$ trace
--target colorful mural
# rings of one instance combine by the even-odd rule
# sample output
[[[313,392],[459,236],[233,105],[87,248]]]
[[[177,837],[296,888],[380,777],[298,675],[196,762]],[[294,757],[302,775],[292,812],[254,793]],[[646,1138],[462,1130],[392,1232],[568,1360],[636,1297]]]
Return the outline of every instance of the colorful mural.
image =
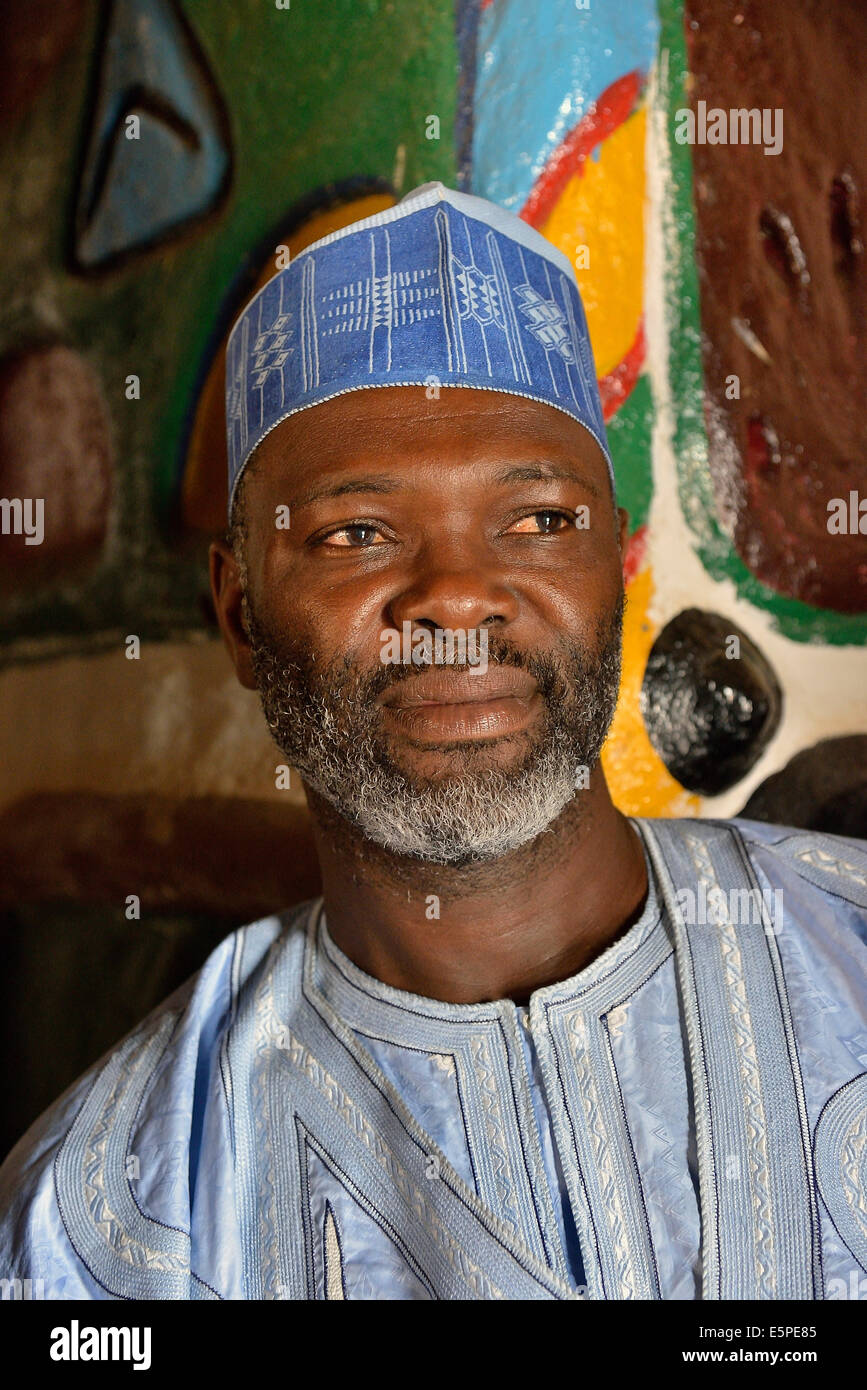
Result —
[[[748,771],[761,778],[763,754],[783,726],[781,744],[798,739],[794,722],[786,729],[775,667],[737,625],[756,630],[756,608],[771,613],[770,643],[804,684],[794,640],[855,645],[844,675],[848,707],[842,718],[861,728],[856,676],[867,624],[844,611],[867,608],[867,588],[858,599],[853,571],[867,575],[865,542],[852,536],[847,547],[829,545],[822,502],[814,503],[807,530],[765,542],[792,574],[813,575],[817,542],[824,534],[827,580],[799,590],[815,595],[847,592],[834,611],[791,601],[794,581],[773,583],[773,562],[757,559],[749,538],[760,508],[758,485],[771,519],[791,503],[768,495],[784,476],[766,473],[744,494],[734,532],[726,535],[719,463],[723,384],[732,379],[717,366],[712,390],[706,389],[700,346],[702,320],[698,278],[711,295],[721,277],[740,283],[740,265],[733,242],[725,265],[697,263],[691,151],[672,136],[694,83],[686,51],[705,53],[705,72],[725,73],[734,105],[740,73],[751,73],[749,92],[768,77],[746,52],[730,58],[739,38],[753,46],[775,28],[756,6],[726,6],[635,3],[617,8],[552,4],[539,11],[520,0],[494,0],[481,6],[473,35],[475,80],[461,147],[472,189],[513,207],[571,257],[585,300],[618,476],[618,493],[633,522],[626,571],[629,598],[621,704],[604,759],[618,803],[634,812],[676,814],[702,809],[729,814],[737,809]],[[672,576],[684,567],[685,552],[669,546],[674,501],[704,570],[698,590],[710,612],[669,612]],[[829,481],[831,490],[863,481],[864,404],[855,408],[847,463]],[[851,283],[857,250],[852,188],[841,174],[833,185],[849,195],[836,226],[849,219],[844,259]],[[713,186],[715,149],[702,148],[700,202],[716,207]],[[844,174],[863,153],[864,142],[848,129],[836,158]],[[646,301],[653,294],[656,372],[647,363]],[[671,696],[671,665],[694,672],[694,688]],[[708,633],[718,634],[723,668],[707,676]],[[812,119],[794,89],[782,90],[778,79],[775,99],[798,106],[804,126]],[[750,477],[752,429],[734,450]],[[800,131],[788,167],[803,161],[810,129]],[[743,640],[744,652],[726,666],[724,638]],[[777,374],[776,392],[794,396],[795,363],[789,376]],[[847,318],[856,332],[846,351],[864,334],[864,312]],[[733,189],[724,206],[736,225],[742,216]],[[852,15],[840,24],[835,37],[842,53]],[[768,167],[761,150],[751,152],[753,166]],[[678,661],[667,641],[676,628]],[[714,778],[696,771],[712,761]],[[809,467],[801,469],[817,500]],[[713,368],[714,338],[704,360]],[[803,17],[807,43],[813,18]],[[822,41],[834,44],[826,22]]]
[[[746,573],[737,545],[725,539],[714,502],[707,421],[686,392],[703,392],[692,204],[684,205],[674,170],[673,106],[686,92],[685,45],[679,6],[658,7],[650,0],[613,13],[556,2],[540,10],[522,0],[465,4],[456,22],[463,70],[456,141],[460,161],[454,182],[517,211],[564,252],[575,266],[588,316],[622,504],[630,513],[630,537],[625,568],[629,595],[621,703],[604,758],[617,802],[632,813],[683,814],[702,809],[712,782],[687,770],[711,759],[718,771],[716,792],[734,790],[757,764],[781,727],[783,702],[773,667],[737,624],[745,622],[742,598],[773,613],[777,629],[793,639],[860,640],[863,621],[787,602]],[[695,528],[696,499],[701,497],[705,602],[721,604],[705,614],[705,629],[742,638],[753,660],[734,659],[712,686],[717,706],[710,708],[702,655],[705,644],[694,618],[677,629],[695,632],[695,661],[679,668],[694,671],[695,689],[674,699],[663,681],[662,642],[678,623],[678,614],[660,620],[648,528],[654,489],[653,431],[659,421],[647,359],[645,277],[656,274],[666,279],[666,318],[656,326],[671,367],[674,433],[689,434],[686,456],[677,455],[682,514]],[[220,525],[223,343],[211,360],[195,409],[183,482],[183,520],[204,529]],[[273,245],[282,241],[293,255],[316,237],[389,202],[389,193],[354,199],[346,188],[336,206],[296,220],[291,231],[275,229],[252,286],[233,287],[225,323],[244,298],[275,271]],[[648,102],[669,123],[658,158],[669,166],[664,206],[650,207],[647,163],[654,151],[648,127]],[[645,224],[651,216],[665,216],[676,245],[649,265]],[[712,595],[720,564],[739,580],[737,603]],[[665,751],[691,743],[695,759]],[[684,499],[683,478],[688,465],[693,493]],[[716,536],[716,554],[708,553],[707,534]],[[693,719],[692,727],[672,726],[675,719]],[[737,791],[724,810],[736,810]]]

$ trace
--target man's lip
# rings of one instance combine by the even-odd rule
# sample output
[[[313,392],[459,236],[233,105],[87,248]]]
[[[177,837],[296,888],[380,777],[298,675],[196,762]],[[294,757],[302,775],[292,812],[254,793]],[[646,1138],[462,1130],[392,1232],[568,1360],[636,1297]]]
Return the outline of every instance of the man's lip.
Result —
[[[510,698],[529,701],[537,691],[537,683],[530,675],[516,669],[499,669],[482,674],[470,672],[440,670],[404,680],[387,690],[380,701],[384,707],[394,709],[410,709],[430,705],[442,705],[483,703]]]

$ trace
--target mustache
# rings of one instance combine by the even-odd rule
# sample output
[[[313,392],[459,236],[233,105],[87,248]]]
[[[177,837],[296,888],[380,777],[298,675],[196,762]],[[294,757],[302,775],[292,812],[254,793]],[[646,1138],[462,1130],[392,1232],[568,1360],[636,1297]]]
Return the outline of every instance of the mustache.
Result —
[[[473,664],[465,659],[456,659],[446,662],[423,661],[405,665],[385,665],[379,663],[368,671],[362,670],[354,659],[344,656],[339,662],[332,665],[327,674],[329,686],[334,690],[351,689],[354,697],[364,702],[372,702],[389,690],[412,680],[438,664],[452,670],[474,670]],[[512,667],[530,675],[535,681],[542,696],[548,700],[558,697],[567,687],[566,669],[550,655],[526,652],[509,639],[501,636],[488,637],[487,664]],[[294,661],[283,659],[278,663],[287,674],[299,677],[304,683],[312,676],[323,676],[317,663],[303,659]],[[274,643],[260,630],[253,634],[254,657],[267,651],[272,659],[277,655]],[[574,671],[576,653],[574,647],[567,658],[567,667]],[[582,664],[590,664],[589,654],[581,652]]]
[[[312,654],[298,652],[291,655],[258,618],[245,593],[243,605],[254,665],[266,685],[272,685],[279,670],[294,683],[299,678],[302,689],[309,691],[324,681],[333,692],[363,703],[372,702],[389,690],[415,678],[437,664],[434,660],[404,665],[378,663],[365,671],[356,659],[346,654],[324,667]],[[591,675],[600,657],[604,660],[621,639],[626,596],[622,594],[616,608],[599,621],[596,633],[597,651],[590,650],[583,643],[562,641],[555,652],[529,652],[504,635],[488,630],[487,663],[513,667],[533,677],[546,703],[564,699],[573,683]],[[442,664],[454,670],[473,670],[468,660],[453,660]]]
[[[492,636],[489,631],[487,641],[487,664],[511,667],[531,675],[536,681],[543,693],[556,677],[558,666],[550,656],[525,652],[509,639],[501,636]],[[457,671],[478,669],[467,659],[458,659],[452,652],[452,659],[447,661],[423,660],[411,664],[386,666],[365,678],[366,689],[375,697],[394,687],[402,685],[435,666],[445,667]]]

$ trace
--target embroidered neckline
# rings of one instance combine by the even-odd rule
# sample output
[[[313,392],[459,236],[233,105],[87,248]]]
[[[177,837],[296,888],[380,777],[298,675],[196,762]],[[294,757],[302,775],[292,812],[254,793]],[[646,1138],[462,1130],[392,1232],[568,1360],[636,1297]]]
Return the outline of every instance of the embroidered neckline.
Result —
[[[639,951],[661,920],[661,898],[639,818],[629,818],[640,835],[648,876],[648,895],[640,917],[628,930],[579,971],[563,980],[535,990],[527,1005],[518,1006],[509,998],[480,1003],[461,1004],[438,1000],[392,987],[359,968],[336,944],[329,934],[322,898],[317,899],[311,906],[309,922],[313,928],[311,935],[315,958],[314,972],[318,987],[327,999],[340,998],[340,1013],[350,1027],[362,1026],[369,1015],[371,1004],[395,1009],[403,1016],[415,1014],[429,1020],[449,1025],[486,1027],[506,1013],[529,1010],[532,1017],[537,1011],[578,998],[602,979],[616,972]]]

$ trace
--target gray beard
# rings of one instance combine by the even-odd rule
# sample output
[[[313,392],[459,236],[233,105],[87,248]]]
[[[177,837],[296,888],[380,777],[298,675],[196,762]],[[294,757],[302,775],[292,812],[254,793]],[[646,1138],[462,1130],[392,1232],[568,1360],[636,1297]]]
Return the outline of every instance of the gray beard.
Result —
[[[506,769],[484,765],[491,756],[484,742],[445,745],[443,754],[459,754],[461,772],[421,780],[404,771],[383,725],[384,715],[377,696],[397,681],[411,678],[421,668],[385,666],[367,675],[345,657],[322,668],[301,652],[283,653],[256,618],[245,595],[244,614],[257,686],[271,734],[290,766],[298,770],[304,782],[367,839],[397,855],[452,866],[495,860],[543,835],[576,795],[576,770],[595,768],[616,708],[620,679],[624,599],[622,593],[617,606],[599,628],[596,653],[564,642],[561,657],[529,656],[505,639],[489,635],[488,660],[520,668],[535,677],[545,705],[543,715],[520,762]]]

